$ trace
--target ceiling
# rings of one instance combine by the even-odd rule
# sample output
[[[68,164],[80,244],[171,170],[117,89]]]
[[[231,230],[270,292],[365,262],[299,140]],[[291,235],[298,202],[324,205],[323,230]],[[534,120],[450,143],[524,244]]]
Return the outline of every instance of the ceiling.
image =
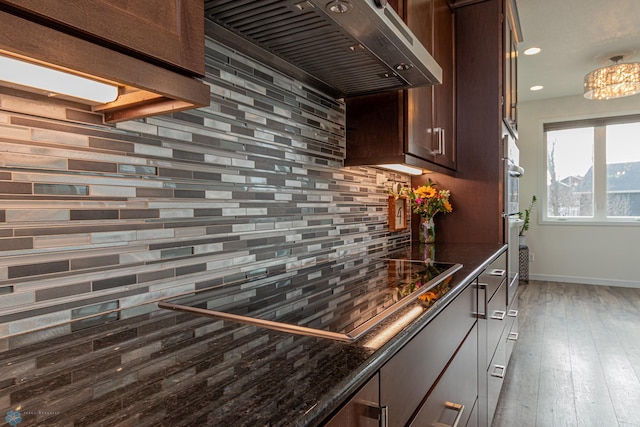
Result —
[[[523,42],[519,44],[518,69],[518,90],[519,102],[583,94],[583,77],[590,71],[611,64],[609,58],[615,55],[624,55],[624,62],[640,62],[640,5],[638,0],[516,0],[523,34]],[[525,56],[522,51],[535,45],[543,50],[538,55]],[[528,90],[532,85],[543,85],[545,89],[535,92]]]

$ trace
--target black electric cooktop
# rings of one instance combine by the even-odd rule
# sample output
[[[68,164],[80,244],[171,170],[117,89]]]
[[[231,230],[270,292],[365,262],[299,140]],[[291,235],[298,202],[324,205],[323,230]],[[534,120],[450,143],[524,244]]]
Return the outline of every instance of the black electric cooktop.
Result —
[[[218,285],[158,303],[160,307],[245,323],[283,331],[350,342],[355,341],[387,317],[414,301],[425,310],[449,290],[450,276],[463,266],[461,264],[387,259],[376,259],[370,260],[353,259],[332,262],[273,275]]]

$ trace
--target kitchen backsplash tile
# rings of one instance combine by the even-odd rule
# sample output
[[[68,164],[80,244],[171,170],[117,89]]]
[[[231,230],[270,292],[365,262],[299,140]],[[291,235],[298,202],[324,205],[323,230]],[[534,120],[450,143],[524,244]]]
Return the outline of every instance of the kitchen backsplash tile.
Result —
[[[20,335],[59,323],[58,333],[68,333],[67,321],[83,317],[82,327],[112,320],[117,312],[121,318],[153,312],[156,300],[207,286],[223,286],[247,278],[323,262],[343,256],[381,251],[409,242],[409,232],[389,233],[387,223],[387,195],[381,181],[409,183],[408,177],[367,167],[345,168],[345,105],[207,38],[206,43],[207,67],[205,81],[211,88],[211,105],[200,109],[112,125],[101,124],[98,115],[76,104],[0,89],[0,305],[0,343],[3,347],[37,339],[37,334]]]

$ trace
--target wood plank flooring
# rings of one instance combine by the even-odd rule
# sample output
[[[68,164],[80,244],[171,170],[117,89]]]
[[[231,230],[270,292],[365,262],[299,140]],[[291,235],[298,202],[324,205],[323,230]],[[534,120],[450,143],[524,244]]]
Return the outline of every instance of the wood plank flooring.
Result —
[[[537,281],[519,286],[519,337],[513,351],[492,427],[561,427],[565,426],[608,427],[640,427],[640,289]]]

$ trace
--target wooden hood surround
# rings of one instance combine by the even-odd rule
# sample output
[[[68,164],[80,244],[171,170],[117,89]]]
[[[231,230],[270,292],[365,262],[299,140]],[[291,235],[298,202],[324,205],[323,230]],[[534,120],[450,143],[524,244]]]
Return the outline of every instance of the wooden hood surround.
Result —
[[[179,111],[209,105],[210,87],[196,78],[204,74],[204,15],[202,2],[192,1],[150,0],[145,7],[152,11],[156,2],[163,1],[165,6],[154,14],[169,13],[169,17],[148,17],[139,10],[137,16],[118,7],[115,0],[92,1],[89,8],[85,2],[52,0],[46,2],[26,0],[21,1],[1,0],[0,8],[0,54],[32,62],[118,86],[119,96],[114,102],[91,106],[92,110],[103,114],[105,122],[116,122]],[[173,58],[162,57],[164,50],[175,53]],[[157,21],[169,23],[163,31]],[[66,14],[70,8],[75,11]]]

